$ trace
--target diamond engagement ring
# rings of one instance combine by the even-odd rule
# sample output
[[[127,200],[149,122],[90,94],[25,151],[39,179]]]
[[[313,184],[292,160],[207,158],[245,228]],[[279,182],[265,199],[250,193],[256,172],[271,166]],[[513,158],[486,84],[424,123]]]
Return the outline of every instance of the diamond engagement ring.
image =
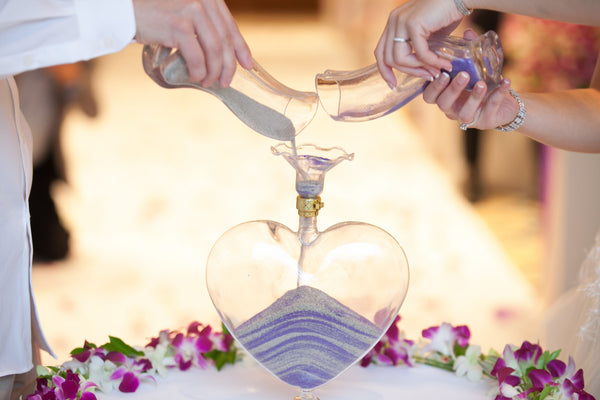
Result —
[[[393,40],[394,40],[394,42],[408,43],[412,40],[409,38],[407,38],[395,37]]]

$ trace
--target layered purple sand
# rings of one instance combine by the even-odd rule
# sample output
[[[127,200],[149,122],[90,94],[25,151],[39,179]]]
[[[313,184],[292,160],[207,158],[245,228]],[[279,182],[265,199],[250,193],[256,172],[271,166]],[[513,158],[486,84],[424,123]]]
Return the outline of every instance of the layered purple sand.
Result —
[[[475,84],[481,80],[485,77],[480,76],[480,72],[474,62],[471,58],[456,58],[451,63],[453,68],[450,74],[452,80],[458,73],[463,71],[469,73],[470,80],[467,85],[467,89],[472,90]]]
[[[353,363],[375,344],[383,332],[376,325],[318,289],[307,286],[302,286],[287,292],[270,306],[236,328],[234,333],[238,341],[264,366],[284,382],[305,389],[312,389],[335,377]]]

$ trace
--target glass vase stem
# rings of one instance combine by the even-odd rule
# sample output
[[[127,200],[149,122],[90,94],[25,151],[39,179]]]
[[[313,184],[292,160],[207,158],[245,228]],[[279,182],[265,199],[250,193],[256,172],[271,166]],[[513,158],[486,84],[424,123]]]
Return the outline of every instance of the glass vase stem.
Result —
[[[302,245],[309,246],[317,238],[319,234],[317,226],[317,217],[304,217],[300,216],[299,219],[299,229],[298,234],[301,241]]]

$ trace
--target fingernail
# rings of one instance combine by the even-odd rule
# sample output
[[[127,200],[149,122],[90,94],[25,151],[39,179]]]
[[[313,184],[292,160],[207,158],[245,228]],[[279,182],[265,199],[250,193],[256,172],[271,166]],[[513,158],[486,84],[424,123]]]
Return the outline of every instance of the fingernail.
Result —
[[[460,84],[466,83],[469,78],[468,74],[467,73],[463,71],[458,74],[456,78]]]
[[[477,82],[475,85],[475,89],[478,90],[484,90],[484,86],[483,82]]]
[[[450,80],[450,74],[449,74],[446,72],[442,72],[439,77],[439,82],[443,84],[447,84]]]
[[[395,84],[391,83],[392,82],[387,82],[388,85],[391,90],[395,90],[396,89]]]

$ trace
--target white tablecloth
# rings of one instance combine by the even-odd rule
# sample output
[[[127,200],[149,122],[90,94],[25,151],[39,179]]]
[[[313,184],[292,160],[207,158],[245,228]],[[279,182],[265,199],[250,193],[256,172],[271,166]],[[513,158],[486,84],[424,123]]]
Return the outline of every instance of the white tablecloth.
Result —
[[[426,366],[421,365],[412,368],[402,367],[371,366],[367,368],[356,366],[352,367],[336,379],[314,390],[314,394],[321,400],[394,400],[409,399],[432,400],[442,399],[449,400],[489,400],[488,392],[491,387],[489,382],[473,383],[450,372]],[[168,378],[157,383],[142,383],[134,394],[115,392],[107,395],[100,394],[97,399],[104,400],[126,398],[130,400],[165,400],[189,399],[204,400],[292,400],[300,391],[280,381],[258,366],[235,365],[226,367],[220,371],[213,368],[202,370],[196,369],[183,372],[176,370],[170,372]]]

